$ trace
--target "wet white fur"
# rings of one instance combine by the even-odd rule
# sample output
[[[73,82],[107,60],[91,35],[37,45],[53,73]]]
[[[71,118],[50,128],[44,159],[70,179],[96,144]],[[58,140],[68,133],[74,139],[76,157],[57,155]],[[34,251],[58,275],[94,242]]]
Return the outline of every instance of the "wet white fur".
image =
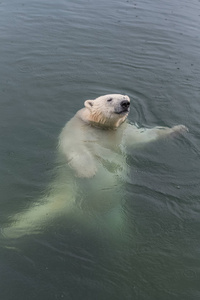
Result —
[[[120,206],[120,191],[121,187],[120,182],[127,170],[126,159],[126,147],[133,146],[144,143],[148,143],[176,132],[183,132],[187,130],[185,126],[179,125],[172,128],[162,127],[155,127],[151,129],[139,128],[126,122],[128,111],[119,113],[122,101],[130,101],[128,96],[117,94],[111,94],[96,98],[95,100],[89,100],[85,101],[85,107],[77,112],[73,118],[66,124],[61,133],[59,139],[58,151],[62,162],[60,167],[57,171],[57,176],[55,180],[52,184],[47,195],[27,210],[14,217],[10,227],[4,228],[3,232],[5,236],[14,238],[22,236],[26,234],[37,233],[57,216],[66,215],[78,205],[84,210],[96,212],[103,211],[104,216],[107,211],[114,211],[114,207]],[[81,191],[89,196],[80,196]],[[77,198],[79,201],[77,205]]]

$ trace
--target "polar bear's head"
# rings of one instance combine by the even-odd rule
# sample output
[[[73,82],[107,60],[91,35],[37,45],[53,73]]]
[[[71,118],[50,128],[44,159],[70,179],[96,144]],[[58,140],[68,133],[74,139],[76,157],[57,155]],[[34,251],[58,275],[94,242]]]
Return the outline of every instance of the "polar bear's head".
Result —
[[[123,122],[124,122],[128,115],[130,108],[130,99],[128,96],[119,94],[111,94],[107,95],[101,96],[93,100],[86,100],[84,104],[85,104],[85,106],[89,112],[88,117],[88,121],[89,121],[98,125],[102,125],[108,127],[117,127]]]

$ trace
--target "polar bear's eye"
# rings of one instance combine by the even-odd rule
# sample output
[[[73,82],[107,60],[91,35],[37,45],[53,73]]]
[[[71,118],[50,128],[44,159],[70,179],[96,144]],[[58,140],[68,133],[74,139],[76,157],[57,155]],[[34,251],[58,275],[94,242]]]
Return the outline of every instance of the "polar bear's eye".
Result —
[[[114,99],[110,98],[106,101],[109,102],[110,102]]]

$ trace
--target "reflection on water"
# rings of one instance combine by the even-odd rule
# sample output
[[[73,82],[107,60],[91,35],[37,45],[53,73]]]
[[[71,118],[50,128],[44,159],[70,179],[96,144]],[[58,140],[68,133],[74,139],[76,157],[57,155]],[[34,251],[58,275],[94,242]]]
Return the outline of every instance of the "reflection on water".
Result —
[[[1,141],[0,157],[1,227],[6,227],[15,215],[35,205],[52,180],[51,170],[53,170],[56,153],[57,138],[62,127],[82,105],[84,100],[108,93],[128,94],[132,99],[131,121],[150,126],[171,126],[184,123],[191,131],[185,138],[169,139],[130,151],[128,158],[130,173],[123,185],[114,190],[114,195],[123,199],[122,212],[127,225],[119,239],[110,236],[102,219],[94,218],[95,231],[83,226],[86,222],[78,222],[72,218],[61,217],[49,223],[43,233],[24,236],[17,240],[1,238],[1,298],[6,300],[27,298],[32,299],[174,299],[199,299],[199,188],[199,82],[200,10],[198,1],[169,1],[165,2],[144,0],[140,1],[82,1],[31,1],[12,0],[0,2],[1,47],[0,92],[1,100],[0,119]],[[90,182],[81,189],[86,194],[96,195]]]

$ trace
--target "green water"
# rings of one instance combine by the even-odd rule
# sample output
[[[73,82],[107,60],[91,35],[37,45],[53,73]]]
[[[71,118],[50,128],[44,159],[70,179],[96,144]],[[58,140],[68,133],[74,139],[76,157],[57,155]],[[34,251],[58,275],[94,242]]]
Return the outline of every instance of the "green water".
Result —
[[[58,136],[63,126],[83,104],[84,100],[110,93],[120,93],[129,95],[131,99],[130,120],[141,125],[153,126],[157,125],[168,126],[184,123],[191,131],[182,137],[172,138],[153,143],[144,148],[137,148],[127,154],[130,173],[123,186],[123,212],[128,227],[113,238],[104,230],[99,236],[97,229],[88,231],[74,221],[58,219],[37,235],[28,235],[20,239],[6,239],[0,236],[0,299],[5,300],[35,299],[40,300],[66,299],[109,300],[126,299],[147,300],[200,300],[200,249],[199,245],[200,237],[200,154],[199,149],[200,79],[200,1],[178,0],[160,1],[141,0],[115,1],[25,0],[1,0],[0,5],[0,127],[1,135],[0,158],[0,223],[2,228],[11,221],[11,217],[29,207],[39,198],[51,180],[51,172],[54,166]]]

